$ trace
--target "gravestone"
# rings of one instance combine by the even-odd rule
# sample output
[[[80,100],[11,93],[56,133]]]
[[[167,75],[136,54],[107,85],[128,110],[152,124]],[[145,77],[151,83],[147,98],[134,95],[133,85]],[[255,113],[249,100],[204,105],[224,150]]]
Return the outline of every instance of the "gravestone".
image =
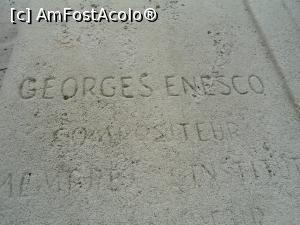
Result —
[[[8,20],[10,7],[30,7],[35,12],[41,7],[50,10],[56,10],[68,7],[79,10],[104,7],[111,10],[156,8],[159,16],[156,22],[110,23],[78,23],[74,22],[19,24],[3,23],[1,29],[7,33],[1,39],[0,74],[4,69],[0,95],[1,102],[0,115],[0,225],[51,225],[162,224],[237,225],[287,224],[294,225],[299,224],[300,200],[299,178],[300,170],[299,139],[300,135],[299,112],[293,89],[286,83],[284,71],[280,70],[268,44],[269,36],[264,36],[255,17],[256,11],[248,1],[160,1],[156,0],[124,1],[44,1],[31,0],[25,3],[21,1],[2,3],[4,15]],[[1,54],[8,45],[9,53]]]

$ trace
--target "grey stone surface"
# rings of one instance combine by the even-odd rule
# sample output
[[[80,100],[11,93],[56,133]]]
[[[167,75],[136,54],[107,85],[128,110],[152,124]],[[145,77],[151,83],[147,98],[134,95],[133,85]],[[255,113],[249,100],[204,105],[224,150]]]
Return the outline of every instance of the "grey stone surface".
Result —
[[[30,225],[45,224],[65,225],[140,224],[259,225],[298,225],[300,218],[300,160],[299,91],[299,64],[295,57],[299,57],[299,33],[298,24],[297,1],[284,2],[281,6],[270,1],[238,1],[234,0],[138,1],[58,1],[1,1],[0,68],[5,68],[0,93],[0,225]],[[159,14],[159,20],[153,23],[41,23],[10,25],[5,18],[10,7],[18,4],[35,10],[41,7],[54,10],[69,7],[76,9],[96,7],[118,9],[155,7]],[[278,26],[287,28],[288,35],[278,35]],[[279,14],[266,15],[262,9],[271,10],[273,6]],[[289,18],[282,14],[283,9],[289,8]],[[277,21],[277,15],[285,18]]]
[[[300,2],[296,0],[283,0],[267,1],[246,0],[246,5],[249,9],[251,13],[250,13],[263,41],[269,50],[269,53],[272,58],[273,63],[276,68],[278,74],[282,80],[282,86],[286,90],[291,102],[299,112],[300,108],[300,52],[300,19],[299,14],[300,6]]]

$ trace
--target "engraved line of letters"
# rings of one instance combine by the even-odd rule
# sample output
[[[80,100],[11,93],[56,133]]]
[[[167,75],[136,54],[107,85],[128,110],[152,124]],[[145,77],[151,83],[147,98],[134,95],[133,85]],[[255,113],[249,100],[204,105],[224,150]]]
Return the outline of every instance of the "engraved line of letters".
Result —
[[[152,96],[156,90],[161,90],[161,88],[154,88],[154,84],[151,85],[151,75],[144,73],[137,77],[129,76],[114,77],[116,76],[108,76],[100,79],[90,76],[80,78],[68,77],[63,80],[57,78],[53,76],[42,79],[42,78],[27,77],[22,80],[19,85],[19,94],[22,99],[33,99],[31,98],[51,99],[59,97],[65,100],[71,99],[77,96],[82,97],[97,97],[102,96],[108,98],[113,97],[118,95],[123,98],[130,99],[140,96],[146,98]],[[205,75],[189,78],[172,75],[162,77],[163,81],[160,81],[164,88],[164,94],[169,97],[191,94],[194,96],[200,95],[205,96],[212,96],[216,95],[227,96],[234,93],[239,95],[256,94],[265,94],[265,87],[263,81],[258,75],[253,75],[245,76],[234,75],[230,77],[226,77],[222,75],[213,76]]]
[[[216,161],[203,160],[187,167],[185,171],[177,170],[179,168],[171,168],[164,172],[173,179],[172,183],[180,190],[184,192],[194,188],[209,188],[218,192],[220,185],[231,183],[233,178],[243,184],[255,182],[259,184],[263,182],[269,183],[273,179],[277,181],[279,178],[288,182],[290,180],[299,179],[299,158],[296,158],[280,155],[272,159],[274,161],[251,159],[232,162],[229,157],[224,161],[220,159]],[[55,193],[62,193],[69,195],[72,193],[83,192],[94,190],[107,189],[113,191],[120,190],[126,178],[128,181],[124,183],[135,183],[134,177],[130,176],[127,177],[122,175],[126,170],[120,170],[116,168],[109,168],[97,169],[90,165],[86,170],[77,169],[73,171],[38,171],[28,170],[22,173],[14,174],[10,172],[6,174],[1,173],[0,180],[0,192],[10,198],[16,196],[21,198],[50,192]],[[271,168],[276,173],[269,173]]]
[[[87,126],[78,126],[71,128],[65,125],[56,129],[53,133],[53,143],[62,146],[77,145],[82,146],[88,142],[108,144],[112,144],[116,145],[126,139],[131,134],[136,138],[140,137],[144,140],[149,139],[147,140],[159,142],[174,140],[182,142],[191,141],[199,142],[226,141],[224,140],[230,141],[240,137],[241,126],[231,121],[210,121],[202,122],[198,121],[198,122],[158,123],[150,125],[136,126],[132,128],[117,126],[108,126],[100,128],[90,128]]]

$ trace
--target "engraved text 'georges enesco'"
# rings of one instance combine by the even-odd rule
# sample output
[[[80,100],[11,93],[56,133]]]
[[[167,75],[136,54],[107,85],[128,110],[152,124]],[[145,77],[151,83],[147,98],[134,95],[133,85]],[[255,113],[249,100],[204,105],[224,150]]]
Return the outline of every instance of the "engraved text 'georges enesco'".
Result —
[[[138,76],[106,76],[101,78],[89,76],[79,78],[70,76],[64,79],[52,76],[47,78],[25,77],[19,84],[19,94],[22,99],[34,99],[32,98],[49,99],[59,98],[67,100],[77,97],[104,97],[109,98],[118,96],[129,99],[140,97],[146,98],[155,94],[157,90],[165,89],[164,94],[168,97],[173,97],[185,95],[192,95],[193,97],[202,96],[218,96],[241,95],[251,95],[249,94],[261,95],[265,93],[265,86],[261,78],[256,75],[240,76],[242,75],[234,75],[226,77],[222,75],[216,77],[207,75],[197,76],[187,78],[187,77],[171,75],[167,76],[163,76],[158,81],[155,77],[155,81],[148,73],[144,73]]]

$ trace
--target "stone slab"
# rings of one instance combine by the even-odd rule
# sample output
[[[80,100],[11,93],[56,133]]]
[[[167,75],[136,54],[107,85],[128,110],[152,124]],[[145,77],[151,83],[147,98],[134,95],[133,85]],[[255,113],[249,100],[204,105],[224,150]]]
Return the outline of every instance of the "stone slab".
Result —
[[[117,9],[155,7],[160,15],[155,23],[35,23],[31,25],[19,24],[5,31],[12,35],[13,52],[0,59],[6,69],[0,93],[0,225],[28,225],[45,224],[69,225],[140,224],[259,225],[297,225],[299,220],[300,202],[299,176],[300,172],[299,139],[300,135],[299,112],[286,88],[291,84],[284,83],[280,73],[268,46],[253,19],[255,2],[230,0],[194,1],[112,1],[106,0],[96,4],[92,1],[43,1],[31,0],[24,5],[36,10],[42,7],[51,10],[69,7],[76,9],[98,7]],[[291,59],[290,64],[297,68]],[[22,2],[15,1],[16,6]]]

